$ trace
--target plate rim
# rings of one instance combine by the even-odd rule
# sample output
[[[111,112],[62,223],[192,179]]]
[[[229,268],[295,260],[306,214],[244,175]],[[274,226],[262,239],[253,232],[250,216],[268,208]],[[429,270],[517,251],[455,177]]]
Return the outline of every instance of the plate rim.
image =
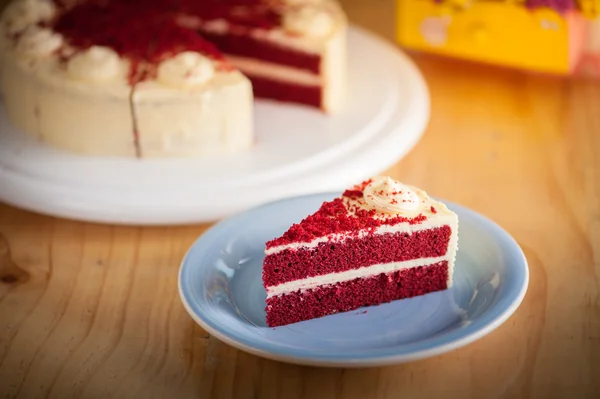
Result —
[[[511,234],[490,218],[476,211],[454,202],[436,198],[447,205],[451,209],[469,213],[488,229],[494,230],[495,236],[499,235],[506,239],[508,244],[516,251],[522,268],[522,279],[515,295],[500,313],[482,326],[455,339],[440,342],[434,346],[405,353],[391,353],[384,355],[365,355],[360,357],[334,358],[326,356],[302,355],[297,353],[293,355],[280,353],[264,349],[259,346],[242,342],[215,327],[208,321],[203,319],[196,313],[187,299],[183,285],[183,274],[192,251],[207,234],[212,234],[232,222],[252,212],[292,200],[305,200],[311,198],[334,198],[342,193],[329,191],[288,197],[266,203],[232,215],[216,223],[199,236],[188,249],[180,264],[178,275],[178,288],[180,299],[191,318],[207,332],[226,344],[245,352],[268,359],[288,363],[308,366],[358,368],[367,367],[374,367],[405,363],[432,357],[463,347],[484,337],[506,322],[515,312],[523,301],[529,286],[530,274],[527,259],[521,247]],[[440,340],[432,337],[423,342]],[[496,303],[494,308],[501,305]]]

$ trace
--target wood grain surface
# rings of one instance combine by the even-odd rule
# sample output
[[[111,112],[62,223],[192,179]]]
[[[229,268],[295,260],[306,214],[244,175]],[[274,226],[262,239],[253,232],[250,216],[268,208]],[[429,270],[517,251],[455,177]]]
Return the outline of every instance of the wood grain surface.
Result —
[[[302,367],[261,359],[226,346],[199,328],[186,313],[179,300],[176,281],[179,263],[190,244],[209,226],[205,225],[156,228],[118,227],[61,220],[0,205],[0,398],[41,398],[359,398],[600,398],[600,86],[596,83],[530,75],[524,73],[417,55],[413,56],[428,81],[432,98],[431,122],[423,139],[407,157],[388,171],[392,176],[427,189],[432,194],[463,204],[489,216],[513,234],[527,255],[531,274],[530,287],[521,307],[506,323],[486,337],[462,349],[415,363],[382,368],[350,370]],[[391,39],[393,31],[392,2],[388,0],[344,1],[352,20]]]

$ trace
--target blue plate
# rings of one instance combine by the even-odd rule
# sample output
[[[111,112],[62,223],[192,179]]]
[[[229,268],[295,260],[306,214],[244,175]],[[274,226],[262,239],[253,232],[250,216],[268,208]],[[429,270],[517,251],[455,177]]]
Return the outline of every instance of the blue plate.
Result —
[[[445,291],[334,315],[282,327],[270,328],[266,325],[264,308],[266,295],[261,278],[265,242],[282,234],[292,225],[317,210],[323,202],[339,195],[331,193],[292,198],[268,204],[229,218],[211,228],[194,243],[182,263],[179,278],[179,288],[182,301],[192,318],[211,334],[228,344],[259,356],[287,362],[310,365],[350,367],[376,366],[410,361],[436,355],[468,344],[484,336],[499,326],[517,309],[526,292],[529,276],[526,258],[513,238],[493,222],[470,210],[452,203],[446,203],[459,217],[459,249],[452,288]]]

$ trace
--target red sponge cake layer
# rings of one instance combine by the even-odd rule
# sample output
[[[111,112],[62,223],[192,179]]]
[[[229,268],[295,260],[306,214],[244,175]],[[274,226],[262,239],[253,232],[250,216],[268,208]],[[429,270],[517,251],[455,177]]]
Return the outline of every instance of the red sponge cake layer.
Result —
[[[263,281],[266,286],[272,286],[299,279],[356,269],[371,265],[405,261],[420,258],[433,258],[443,256],[447,251],[448,245],[452,232],[450,225],[441,227],[413,232],[412,234],[405,232],[374,234],[362,238],[356,237],[348,238],[339,243],[328,241],[319,243],[316,247],[293,249],[288,249],[266,256],[263,267]]]
[[[447,260],[431,265],[411,268],[398,271],[388,274],[383,273],[372,277],[355,279],[327,286],[270,297],[267,301],[267,324],[272,327],[280,326],[320,317],[336,313],[354,310],[364,306],[375,305],[447,289],[449,271]]]
[[[228,55],[240,56],[278,64],[309,71],[318,74],[321,72],[321,55],[304,52],[265,41],[255,39],[246,35],[226,34],[214,34],[207,32],[201,32],[202,36],[214,44],[224,53]]]
[[[246,76],[251,80],[255,97],[259,98],[270,99],[285,102],[291,102],[320,108],[323,103],[322,88],[319,86],[310,86],[297,84],[259,77],[247,73]]]

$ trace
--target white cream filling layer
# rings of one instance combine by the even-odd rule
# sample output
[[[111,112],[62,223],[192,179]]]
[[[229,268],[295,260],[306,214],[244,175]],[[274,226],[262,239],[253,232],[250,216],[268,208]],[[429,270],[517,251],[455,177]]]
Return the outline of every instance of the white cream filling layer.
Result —
[[[372,265],[347,271],[312,277],[280,284],[276,286],[267,287],[267,298],[293,292],[300,290],[307,290],[322,286],[326,286],[359,278],[366,278],[375,276],[383,273],[387,274],[406,269],[423,266],[429,266],[444,261],[448,261],[449,276],[448,277],[448,286],[451,287],[454,258],[454,254],[450,253],[440,257],[426,258],[420,258],[406,261]]]
[[[283,82],[288,82],[300,85],[313,86],[320,86],[322,83],[322,78],[318,75],[305,70],[295,68],[278,64],[237,56],[227,55],[227,57],[241,72],[248,75],[262,78],[266,78]]]
[[[395,225],[383,225],[379,227],[374,231],[366,230],[362,230],[354,235],[350,235],[341,233],[333,234],[317,238],[310,242],[306,243],[294,243],[273,247],[266,250],[264,254],[268,255],[275,254],[287,249],[311,249],[317,247],[320,243],[327,242],[334,244],[343,243],[345,240],[353,238],[361,238],[373,234],[378,235],[392,233],[406,233],[411,234],[415,232],[437,228],[449,225],[454,233],[457,228],[457,218],[453,215],[443,215],[435,218],[431,218],[419,224],[412,225],[408,223],[402,223]]]

